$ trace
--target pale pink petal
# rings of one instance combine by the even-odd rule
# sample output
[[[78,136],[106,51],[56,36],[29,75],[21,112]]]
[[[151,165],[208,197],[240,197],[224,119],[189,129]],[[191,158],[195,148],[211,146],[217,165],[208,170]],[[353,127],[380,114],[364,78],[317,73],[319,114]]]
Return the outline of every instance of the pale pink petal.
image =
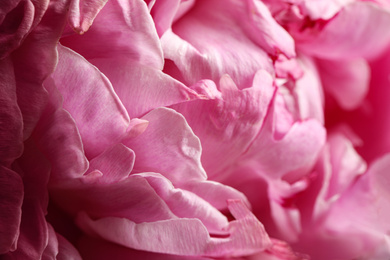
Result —
[[[390,31],[387,29],[390,22],[390,11],[370,2],[357,1],[346,6],[318,32],[313,36],[308,36],[297,40],[297,48],[311,55],[326,59],[341,59],[362,57],[367,58],[372,58],[383,52],[387,45],[390,39]]]
[[[136,159],[133,172],[158,172],[165,176],[176,186],[194,180],[206,180],[206,174],[200,162],[201,150],[200,140],[194,134],[182,115],[170,109],[164,108],[160,108],[151,111],[141,119],[149,120],[149,125],[143,134],[135,138],[130,138],[122,142],[136,153]]]
[[[3,166],[0,166],[0,235],[0,254],[4,254],[11,250],[15,250],[18,237],[19,237],[19,228],[21,220],[22,211],[23,193],[24,195],[22,178],[15,172]]]
[[[2,2],[0,8],[0,59],[2,59],[8,55],[17,48],[18,48],[28,34],[41,20],[49,4],[48,0],[39,1],[35,0],[31,1],[15,0],[11,0]]]
[[[95,67],[78,54],[67,48],[60,45],[58,47],[59,57],[59,61],[56,69],[52,77],[57,88],[64,98],[63,105],[66,110],[70,113],[76,122],[79,131],[82,138],[85,151],[87,155],[92,158],[97,155],[116,142],[124,135],[129,124],[129,118],[127,113],[121,102],[116,95],[109,80]]]
[[[142,175],[154,189],[159,196],[163,199],[173,213],[180,218],[196,218],[202,221],[203,225],[207,228],[208,232],[214,234],[226,235],[227,233],[223,229],[228,223],[227,218],[209,203],[190,191],[174,188],[171,182],[159,175],[150,173],[151,174],[142,174]],[[227,199],[233,199],[225,197],[225,206]]]
[[[117,144],[112,147],[90,161],[89,170],[85,173],[87,174],[95,170],[100,170],[103,174],[101,180],[108,183],[120,181],[128,176],[132,170],[134,164],[135,156],[133,151],[127,147],[121,144]]]
[[[307,255],[306,255],[294,252],[290,245],[287,243],[283,241],[275,239],[271,239],[272,243],[273,243],[272,247],[264,252],[250,256],[246,259],[251,260],[307,260],[312,259]]]
[[[311,119],[295,122],[287,132],[281,136],[274,136],[274,123],[278,118],[278,114],[274,113],[274,109],[271,109],[270,114],[265,123],[264,127],[243,158],[251,160],[254,164],[258,165],[258,170],[264,174],[269,178],[283,178],[291,182],[298,180],[304,175],[313,167],[320,152],[325,142],[325,129],[317,120]]]
[[[177,21],[179,19],[193,7],[197,0],[180,0],[170,1],[170,2],[158,0],[159,1],[154,1],[153,5],[151,9],[151,14],[155,23],[158,34],[161,36],[163,35],[165,31],[171,28],[173,22]]]
[[[324,89],[335,98],[337,102],[343,109],[350,110],[357,108],[361,104],[369,89],[370,77],[371,75],[368,63],[364,59],[346,60],[330,60],[318,59],[316,62]]]
[[[86,32],[92,24],[96,16],[104,6],[108,0],[72,0],[70,5],[69,18],[68,18],[70,23],[73,28],[77,33],[82,34]]]
[[[246,151],[259,132],[262,126],[275,91],[272,78],[265,70],[260,70],[255,76],[251,87],[240,91],[228,75],[224,75],[221,79],[219,85],[219,90],[209,82],[203,82],[202,87],[196,84],[196,88],[202,88],[203,92],[213,93],[216,99],[193,101],[172,107],[182,113],[191,127],[202,143],[202,162],[210,178],[213,178],[230,165],[236,161],[238,157]]]
[[[14,160],[22,154],[23,146],[23,120],[22,115],[17,103],[16,88],[15,80],[12,63],[9,58],[6,58],[0,61],[0,116],[1,120],[0,129],[0,164],[4,166],[9,167]]]
[[[210,79],[217,83],[223,74],[229,74],[240,89],[251,86],[254,74],[260,69],[264,69],[273,74],[273,70],[272,61],[264,50],[250,39],[235,23],[230,15],[213,17],[217,13],[212,11],[214,7],[200,5],[199,8],[193,9],[175,24],[172,29],[165,32],[161,39],[165,58],[174,62],[172,63],[167,62],[163,70],[182,81],[188,85],[195,85],[199,80],[206,79]],[[217,19],[222,19],[222,21],[214,21]],[[215,1],[208,1],[209,2],[215,4]],[[223,33],[229,30],[229,34]],[[177,70],[180,72],[171,73]]]
[[[124,58],[154,68],[159,69],[163,69],[163,59],[161,47],[155,27],[145,2],[140,0],[133,0],[129,1],[123,0],[113,0],[108,2],[96,17],[91,28],[83,36],[75,35],[71,35],[61,39],[61,44],[66,46],[79,53],[89,61],[94,58],[105,58],[109,60],[114,60],[118,58]]]
[[[318,0],[304,0],[300,5],[301,12],[309,17],[313,20],[324,19],[322,20],[327,20],[331,18],[339,12],[342,8],[355,1],[356,0],[330,0],[326,1]]]
[[[231,235],[226,238],[216,238],[210,237],[206,229],[198,219],[179,219],[137,224],[131,221],[124,219],[110,217],[97,220],[93,220],[85,213],[80,213],[77,218],[77,221],[84,231],[88,233],[131,248],[142,250],[179,255],[212,256],[217,257],[246,255],[261,251],[271,246],[271,242],[264,230],[262,225],[240,201],[229,201],[229,208],[236,220],[229,223],[227,229]]]
[[[167,106],[196,99],[204,98],[180,82],[171,77],[160,70],[134,62],[128,59],[119,58],[113,59],[98,58],[91,60],[111,81],[117,94],[122,101],[128,112],[131,117],[140,117],[151,110],[158,107]]]

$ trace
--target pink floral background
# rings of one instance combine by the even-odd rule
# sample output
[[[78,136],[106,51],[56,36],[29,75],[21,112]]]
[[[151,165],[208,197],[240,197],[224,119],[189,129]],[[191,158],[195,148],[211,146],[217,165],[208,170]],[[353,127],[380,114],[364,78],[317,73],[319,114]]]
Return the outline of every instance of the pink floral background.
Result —
[[[50,0],[8,0],[0,2],[0,259],[160,259],[335,260],[390,260],[390,0]]]

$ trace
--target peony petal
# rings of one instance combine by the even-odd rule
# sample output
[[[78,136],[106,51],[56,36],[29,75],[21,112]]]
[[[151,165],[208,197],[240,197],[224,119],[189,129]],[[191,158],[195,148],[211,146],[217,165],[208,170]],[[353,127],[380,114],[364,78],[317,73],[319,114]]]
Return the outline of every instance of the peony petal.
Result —
[[[19,228],[21,220],[22,210],[23,194],[24,196],[23,187],[23,183],[21,177],[15,172],[0,165],[0,235],[0,255],[6,253],[11,250],[15,250],[17,241],[19,236]]]
[[[92,158],[102,152],[109,146],[120,140],[129,125],[129,118],[125,109],[115,93],[108,79],[95,67],[89,63],[79,55],[66,47],[58,45],[59,56],[59,60],[57,68],[52,77],[56,86],[64,98],[63,107],[68,110],[76,122],[83,141],[85,151],[88,156]],[[69,76],[69,71],[74,72]]]
[[[104,6],[108,0],[72,0],[70,5],[69,18],[68,18],[70,23],[73,28],[77,33],[82,34],[86,32],[92,24],[95,18],[100,11]]]
[[[117,144],[112,147],[90,161],[89,170],[85,173],[87,174],[94,170],[98,170],[103,173],[103,177],[101,180],[108,183],[120,181],[127,177],[132,170],[134,164],[135,156],[134,152],[132,150],[121,144]]]
[[[205,180],[207,176],[200,162],[201,150],[201,146],[199,140],[194,134],[190,128],[182,115],[170,109],[164,108],[160,108],[151,111],[141,119],[149,120],[149,126],[143,134],[135,138],[130,138],[123,141],[125,145],[132,149],[135,153],[137,157],[134,167],[134,172],[158,172],[165,176],[176,186],[180,187],[180,184],[188,182],[192,180]]]
[[[1,106],[0,115],[1,120],[0,127],[0,164],[4,166],[9,167],[14,160],[20,156],[21,156],[23,148],[23,120],[22,115],[17,103],[16,88],[15,79],[11,60],[6,58],[7,59],[0,60],[0,108]]]
[[[45,86],[49,93],[49,98],[50,100],[36,129],[34,137],[39,147],[51,163],[52,167],[51,181],[55,182],[63,179],[79,177],[88,169],[88,162],[84,154],[82,141],[74,120],[67,111],[63,110],[61,106],[62,104],[61,96],[55,88],[54,81],[50,78],[45,81]]]
[[[165,71],[178,70],[182,77],[183,83],[190,85],[194,85],[199,81],[205,79],[210,79],[217,83],[224,73],[230,75],[240,89],[250,86],[253,80],[253,76],[260,69],[266,69],[270,74],[274,74],[272,61],[266,52],[256,43],[251,40],[243,30],[237,25],[236,16],[245,17],[249,14],[243,1],[237,2],[239,6],[235,6],[230,0],[224,3],[217,1],[200,1],[192,10],[174,24],[172,29],[165,32],[161,39],[165,58],[174,62],[172,64],[166,63]],[[237,10],[237,14],[230,14],[231,10]],[[220,14],[211,10],[218,9]]]
[[[246,154],[242,158],[243,160],[248,159],[258,167],[258,171],[263,173],[268,178],[275,179],[282,177],[290,182],[298,180],[304,175],[313,167],[320,152],[325,142],[325,128],[316,120],[311,119],[294,123],[288,131],[283,136],[275,136],[272,124],[277,120],[279,115],[274,112],[275,107],[273,106],[262,130],[259,134]]]
[[[163,57],[161,48],[157,33],[145,2],[140,0],[114,0],[108,2],[94,20],[94,25],[82,36],[76,35],[72,35],[61,39],[61,44],[65,45],[81,55],[93,63],[90,59],[99,58],[104,58],[108,60],[115,60],[119,58],[123,58],[147,66],[157,69],[163,69]],[[91,1],[87,0],[82,0],[85,5]],[[104,0],[100,0],[96,3],[103,4]]]
[[[131,117],[140,117],[151,111],[152,109],[164,106],[167,106],[196,99],[204,98],[194,91],[190,89],[183,84],[164,73],[160,70],[134,62],[130,60],[121,58],[111,59],[98,59],[91,60],[106,76],[110,78],[117,94],[122,101],[128,112]]]
[[[0,7],[0,59],[4,58],[21,45],[22,42],[35,26],[41,21],[42,17],[47,9],[49,4],[49,0],[37,1],[36,0],[30,1],[10,0],[12,1],[3,2]]]
[[[23,116],[24,130],[24,140],[28,139],[40,117],[43,110],[47,102],[47,94],[42,86],[44,81],[54,70],[58,58],[56,48],[66,17],[68,5],[66,0],[53,0],[50,4],[40,22],[28,36],[20,47],[12,53],[12,58],[14,65],[15,76],[17,89],[17,101]],[[37,13],[42,8],[46,9],[47,1],[33,1],[37,8]]]
[[[81,260],[82,258],[79,253],[74,246],[70,243],[62,236],[58,234],[55,235],[57,235],[58,245],[58,254],[56,257],[57,260]]]
[[[56,257],[58,253],[58,247],[59,245],[56,234],[53,227],[49,224],[48,225],[48,232],[47,243],[46,247],[43,252],[42,255],[41,259],[45,260],[46,259],[56,259]]]
[[[136,250],[121,246],[99,239],[84,236],[82,237],[78,246],[84,259],[105,260],[110,258],[113,259],[137,259],[160,260],[212,260],[209,258],[197,256],[195,257],[187,256],[180,256],[156,253],[144,251]]]
[[[195,218],[200,220],[206,227],[209,233],[226,235],[226,233],[223,229],[228,223],[227,218],[215,208],[211,206],[208,202],[202,199],[193,193],[186,190],[178,189],[174,188],[171,182],[157,174],[142,174],[142,175],[154,189],[158,195],[162,198],[175,215],[180,218]],[[227,199],[225,197],[225,205]]]
[[[85,232],[134,249],[179,255],[199,255],[219,257],[224,256],[234,256],[245,255],[261,251],[269,247],[271,243],[261,224],[240,201],[229,201],[229,208],[237,220],[230,222],[228,228],[230,235],[228,238],[214,238],[210,237],[205,228],[198,219],[179,219],[137,224],[128,220],[124,219],[110,217],[97,220],[93,220],[85,213],[80,213],[76,220]],[[127,230],[127,232],[117,232],[120,230]]]
[[[343,59],[364,57],[365,58],[373,58],[383,52],[387,45],[390,39],[390,33],[387,26],[390,22],[390,10],[385,9],[373,3],[361,1],[357,1],[348,5],[341,9],[337,16],[330,20],[320,32],[314,37],[303,37],[302,40],[298,39],[297,44],[297,48],[311,55],[326,59]]]
[[[253,80],[252,87],[241,90],[240,91],[229,76],[225,75],[220,79],[220,91],[216,90],[215,85],[210,85],[210,82],[204,82],[203,87],[203,91],[214,93],[216,99],[206,100],[202,100],[184,103],[173,107],[185,117],[196,135],[200,138],[202,145],[202,162],[210,178],[213,178],[236,161],[238,157],[246,151],[259,132],[262,126],[275,91],[272,78],[265,70],[260,70],[255,76]]]
[[[62,209],[70,215],[75,216],[79,211],[84,211],[93,218],[108,217],[116,217],[127,218],[137,223],[148,221],[156,221],[177,218],[162,199],[158,195],[145,178],[142,176],[134,174],[121,181],[109,183],[100,180],[104,174],[100,172],[94,171],[85,177],[66,181],[51,186],[51,193],[53,201]]]
[[[336,61],[319,59],[316,61],[318,68],[325,91],[332,95],[343,109],[350,110],[357,108],[361,104],[369,89],[370,73],[370,69],[368,64],[364,59],[346,60],[348,61],[338,60]]]

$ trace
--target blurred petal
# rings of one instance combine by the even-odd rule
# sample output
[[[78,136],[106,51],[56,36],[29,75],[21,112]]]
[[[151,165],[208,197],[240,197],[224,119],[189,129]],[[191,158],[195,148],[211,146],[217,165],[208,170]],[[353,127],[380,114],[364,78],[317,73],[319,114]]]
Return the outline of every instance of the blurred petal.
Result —
[[[56,257],[57,260],[80,260],[82,259],[79,253],[74,246],[65,239],[65,238],[58,234],[55,235],[57,235],[58,243],[58,254]]]
[[[340,59],[364,57],[365,58],[373,58],[383,52],[390,39],[390,31],[387,29],[390,22],[390,10],[385,9],[373,3],[360,1],[357,1],[346,6],[318,32],[315,37],[306,37],[303,40],[297,39],[297,48],[311,55],[326,59]]]
[[[357,108],[361,104],[367,93],[369,88],[370,75],[370,69],[368,64],[364,59],[346,60],[348,61],[338,60],[336,61],[319,59],[316,61],[318,68],[325,91],[331,94],[336,99],[338,103],[343,109],[350,110]]]

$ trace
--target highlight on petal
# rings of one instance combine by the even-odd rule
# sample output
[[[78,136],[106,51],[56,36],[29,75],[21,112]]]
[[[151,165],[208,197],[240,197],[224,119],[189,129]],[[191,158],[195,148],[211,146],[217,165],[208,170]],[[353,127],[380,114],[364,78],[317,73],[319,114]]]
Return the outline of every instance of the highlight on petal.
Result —
[[[180,114],[171,109],[164,108],[160,108],[151,111],[141,118],[149,121],[149,125],[143,134],[135,138],[130,138],[122,142],[134,151],[137,157],[134,167],[134,172],[157,172],[167,177],[173,184],[178,186],[182,183],[190,182],[192,180],[205,180],[207,177],[200,161],[201,151],[201,146],[199,140],[188,125],[184,117]]]
[[[251,87],[240,90],[232,79],[226,74],[220,78],[218,89],[212,81],[202,82],[194,86],[198,89],[209,94],[211,100],[201,100],[189,102],[173,106],[174,109],[183,114],[189,124],[202,143],[202,162],[210,178],[213,178],[219,174],[225,169],[230,166],[246,151],[258,134],[268,113],[268,108],[273,98],[275,90],[273,83],[273,79],[269,73],[263,70],[259,70],[255,75]]]
[[[177,219],[137,224],[127,219],[110,217],[93,220],[86,213],[82,212],[77,216],[77,221],[84,231],[92,235],[104,238],[121,245],[135,249],[142,250],[179,255],[212,256],[217,257],[247,255],[264,250],[271,246],[271,242],[262,225],[240,201],[228,201],[230,211],[235,216],[236,220],[230,222],[227,228],[231,236],[225,238],[214,238],[209,235],[206,229],[198,219]]]
[[[52,77],[57,88],[63,97],[63,106],[72,116],[76,122],[79,131],[82,138],[85,151],[87,155],[92,158],[102,152],[109,146],[116,142],[118,142],[128,127],[130,119],[125,109],[115,93],[109,80],[95,67],[88,62],[82,57],[68,48],[58,45],[59,57],[59,61],[56,69]],[[71,70],[72,74],[68,75]],[[77,70],[72,69],[77,67]]]
[[[82,34],[86,32],[92,24],[96,16],[104,6],[108,0],[72,0],[70,5],[69,18],[68,18],[70,23],[73,28],[77,33]]]

